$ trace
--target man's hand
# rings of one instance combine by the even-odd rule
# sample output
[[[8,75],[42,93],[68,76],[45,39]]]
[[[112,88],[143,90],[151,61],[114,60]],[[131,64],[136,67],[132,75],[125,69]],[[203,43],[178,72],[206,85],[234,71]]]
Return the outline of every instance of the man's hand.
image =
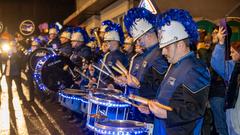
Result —
[[[160,108],[157,106],[158,102],[156,101],[151,101],[153,100],[149,101],[149,105],[148,103],[150,111],[157,117],[159,118],[166,119],[167,117],[167,111],[161,108]]]
[[[138,110],[142,113],[146,114],[150,114],[150,112],[149,108],[145,105],[141,104],[138,108]]]
[[[224,27],[219,27],[219,30],[217,34],[217,37],[220,45],[223,45],[225,41],[226,33],[225,35],[226,29],[225,31]]]
[[[110,84],[106,87],[110,89],[114,89],[114,85],[112,84]]]
[[[115,83],[119,85],[120,86],[126,86],[127,82],[127,78],[124,76],[119,76],[114,79]]]
[[[135,88],[139,88],[140,87],[140,83],[136,77],[131,75],[132,74],[128,74],[127,77],[127,82],[128,86],[134,87]]]

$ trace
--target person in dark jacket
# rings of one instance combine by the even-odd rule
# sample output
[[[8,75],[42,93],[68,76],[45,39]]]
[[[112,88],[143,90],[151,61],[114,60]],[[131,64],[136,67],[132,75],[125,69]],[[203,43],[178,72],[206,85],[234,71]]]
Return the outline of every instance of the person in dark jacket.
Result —
[[[74,32],[71,37],[71,42],[73,50],[73,52],[70,58],[71,61],[75,64],[80,67],[83,65],[83,61],[87,62],[87,61],[89,62],[90,61],[92,56],[91,49],[90,47],[86,46],[86,44],[89,40],[89,38],[86,31],[83,29],[79,27],[77,27]]]
[[[139,80],[140,84],[140,88],[137,88],[139,95],[148,98],[152,99],[156,96],[157,92],[157,89],[161,82],[167,69],[168,65],[167,61],[166,60],[162,55],[158,45],[158,40],[157,35],[155,29],[155,22],[156,16],[147,10],[143,8],[133,8],[128,11],[124,18],[124,23],[130,36],[134,37],[133,38],[133,42],[137,42],[135,43],[143,48],[143,53],[136,58],[132,61],[130,63],[131,70],[131,74],[137,78]],[[135,86],[130,86],[133,87]]]
[[[60,35],[60,40],[61,44],[59,48],[59,53],[64,56],[69,58],[70,57],[72,53],[71,40],[70,41],[71,37],[71,33],[70,32],[66,30],[67,31],[62,32],[61,37]]]
[[[49,40],[46,46],[46,47],[56,49],[57,50],[60,46],[60,41],[58,37],[58,33],[59,31],[57,27],[58,26],[53,25],[55,26],[52,26],[49,30]]]
[[[20,52],[18,52],[16,47],[14,43],[12,43],[11,48],[11,50],[9,52],[4,73],[6,77],[7,87],[8,85],[8,90],[11,94],[12,88],[12,81],[14,81],[16,85],[18,93],[19,93],[19,97],[22,98],[23,98],[24,95],[23,94],[21,82],[21,57]]]
[[[219,41],[217,45],[216,45],[212,54],[211,63],[212,66],[215,71],[223,78],[226,83],[227,88],[227,92],[225,98],[226,119],[228,128],[228,134],[231,135],[240,135],[240,115],[239,117],[240,111],[240,97],[239,93],[240,87],[240,42],[233,42],[231,45],[231,54],[232,60],[225,60],[225,49],[226,47],[225,42],[225,38],[226,34],[225,33],[225,29],[222,27],[220,27],[217,36]]]
[[[199,135],[201,131],[201,127],[208,99],[208,95],[210,82],[210,75],[206,65],[196,58],[194,52],[190,51],[190,47],[193,43],[197,41],[198,37],[197,26],[188,12],[184,10],[178,9],[170,9],[157,18],[158,31],[160,42],[159,44],[162,49],[162,53],[167,59],[170,65],[166,74],[164,78],[159,87],[158,93],[155,100],[150,101],[148,105],[149,109],[147,108],[140,108],[141,111],[148,114],[151,112],[155,115],[154,128],[153,135]],[[170,106],[173,110],[167,110],[159,107],[159,104]]]
[[[103,58],[103,65],[101,62],[101,66],[100,68],[108,72],[104,66],[104,63],[106,65],[107,65],[113,73],[115,75],[119,75],[118,73],[113,70],[112,66],[116,66],[116,62],[117,60],[121,62],[126,68],[127,64],[127,57],[120,51],[120,47],[124,42],[124,37],[122,29],[120,25],[115,23],[111,25],[110,25],[106,28],[106,32],[104,35],[104,41],[109,48],[109,52],[106,53]],[[113,84],[115,84],[113,79],[106,75],[104,75],[101,71],[99,74],[97,87],[102,88],[106,87],[111,88],[115,88],[118,86]],[[105,84],[100,81],[101,80],[106,83]]]

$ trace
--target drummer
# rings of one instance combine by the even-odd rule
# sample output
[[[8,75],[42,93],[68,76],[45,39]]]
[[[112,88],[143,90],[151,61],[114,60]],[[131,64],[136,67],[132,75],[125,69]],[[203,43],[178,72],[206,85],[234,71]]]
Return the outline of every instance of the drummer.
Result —
[[[84,29],[80,27],[76,27],[75,29],[74,27],[74,31],[71,37],[71,42],[73,50],[72,54],[70,58],[71,61],[75,64],[80,67],[82,67],[83,63],[83,61],[87,62],[90,61],[91,57],[92,57],[91,48],[85,45],[89,42],[89,38],[87,33]]]
[[[111,67],[114,66],[117,60],[120,61],[125,67],[127,64],[127,58],[120,50],[120,46],[123,45],[124,41],[124,35],[122,29],[122,28],[119,24],[113,23],[115,24],[110,25],[106,28],[106,32],[104,35],[104,41],[109,48],[110,51],[105,54],[103,59],[103,63],[109,67],[110,67],[111,72],[112,70],[115,76],[116,73]],[[114,87],[114,80],[110,78],[111,77],[105,75],[100,71],[98,79],[98,87],[101,88],[107,87],[110,88],[114,88],[118,86],[116,84]],[[102,63],[101,65],[101,69],[106,69]],[[107,86],[103,84],[100,80],[104,81],[107,85]],[[107,70],[104,71],[108,72]]]
[[[66,28],[65,31],[62,32],[60,36],[60,40],[61,44],[59,48],[59,50],[60,54],[66,57],[70,57],[72,53],[71,40],[70,41],[71,37],[71,28]]]
[[[60,41],[58,37],[59,29],[57,26],[58,25],[52,24],[54,25],[50,25],[49,32],[49,40],[46,46],[46,47],[56,49],[58,49],[60,45]]]
[[[154,128],[154,135],[191,135],[195,134],[197,135],[201,134],[201,127],[203,120],[203,116],[205,111],[208,98],[208,93],[210,81],[210,75],[206,65],[202,63],[199,59],[197,59],[193,51],[190,50],[190,47],[193,46],[198,39],[197,25],[192,19],[191,15],[187,11],[179,9],[170,9],[157,19],[159,29],[158,31],[160,43],[159,42],[160,48],[163,48],[162,54],[169,60],[167,61],[171,64],[166,74],[164,79],[161,84],[157,96],[157,101],[150,101],[149,106],[150,111],[155,115]],[[171,111],[167,111],[163,109],[158,106],[159,102],[170,107],[174,109]],[[142,112],[149,113],[149,110],[142,110]]]
[[[167,69],[168,65],[168,64],[166,60],[162,55],[158,45],[158,41],[157,36],[154,25],[155,25],[155,20],[156,16],[146,9],[144,8],[131,8],[127,13],[124,18],[124,23],[129,34],[129,35],[133,37],[133,41],[140,47],[143,52],[141,55],[134,59],[132,59],[130,67],[132,67],[131,72],[131,74],[137,78],[140,82],[140,88],[135,90],[139,91],[139,95],[148,98],[154,98],[157,92],[158,85],[159,85]],[[131,86],[134,87],[136,86]]]

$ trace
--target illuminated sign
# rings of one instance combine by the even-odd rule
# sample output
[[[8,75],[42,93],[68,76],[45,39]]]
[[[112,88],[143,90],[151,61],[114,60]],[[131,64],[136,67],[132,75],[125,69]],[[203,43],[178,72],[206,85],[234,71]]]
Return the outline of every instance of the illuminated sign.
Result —
[[[140,5],[139,3],[139,7],[142,7],[150,11],[154,14],[157,14],[157,11],[154,6],[152,2],[150,1],[152,0],[141,0]]]

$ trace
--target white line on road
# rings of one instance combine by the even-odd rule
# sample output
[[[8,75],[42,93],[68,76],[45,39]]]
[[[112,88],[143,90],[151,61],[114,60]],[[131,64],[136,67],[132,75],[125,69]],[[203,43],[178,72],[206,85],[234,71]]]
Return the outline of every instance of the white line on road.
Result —
[[[60,135],[64,135],[64,132],[56,122],[53,117],[49,114],[47,110],[43,107],[39,101],[35,99],[35,102],[42,111],[47,117],[49,120],[53,125],[55,129],[57,129],[60,134]]]
[[[10,135],[10,118],[9,105],[8,101],[9,99],[8,90],[5,82],[2,81],[5,81],[5,77],[3,77],[0,83],[3,85],[1,85],[2,87],[1,101],[0,114],[0,135]]]

